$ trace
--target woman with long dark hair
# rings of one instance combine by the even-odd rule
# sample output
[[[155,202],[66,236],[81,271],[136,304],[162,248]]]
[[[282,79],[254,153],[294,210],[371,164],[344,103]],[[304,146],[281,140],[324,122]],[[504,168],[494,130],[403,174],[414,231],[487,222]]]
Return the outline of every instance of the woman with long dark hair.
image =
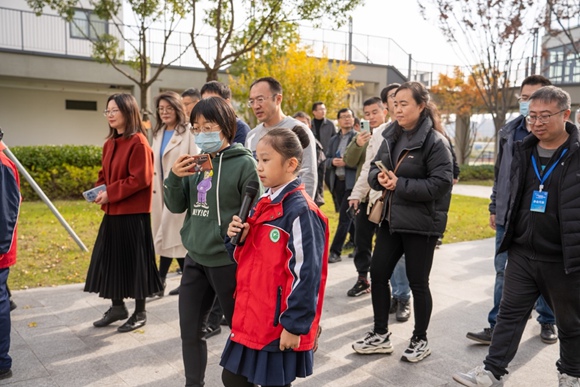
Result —
[[[370,168],[368,180],[371,188],[385,192],[384,206],[371,263],[372,301],[374,316],[374,328],[353,345],[353,350],[362,354],[394,352],[389,338],[388,321],[391,298],[389,280],[397,263],[404,253],[406,258],[406,272],[414,300],[415,328],[409,345],[402,355],[402,361],[419,362],[431,353],[427,339],[427,331],[432,309],[432,301],[429,285],[429,279],[436,242],[445,230],[453,180],[453,163],[450,145],[444,134],[436,107],[431,103],[427,89],[419,82],[406,82],[396,90],[394,100],[395,106],[394,117],[397,121],[383,133],[384,140]]]
[[[99,205],[105,213],[101,223],[93,251],[85,285],[85,291],[98,293],[100,297],[112,300],[112,305],[100,320],[93,322],[94,327],[104,327],[116,321],[130,318],[118,328],[118,332],[129,332],[146,324],[145,298],[162,288],[155,262],[150,216],[152,199],[153,153],[145,137],[137,103],[134,97],[128,94],[114,94],[108,98],[107,107],[104,113],[109,125],[109,134],[103,148],[102,165],[96,186],[105,185],[106,189],[98,194],[94,202]],[[129,317],[127,308],[124,303],[125,298],[135,298],[135,312]]]

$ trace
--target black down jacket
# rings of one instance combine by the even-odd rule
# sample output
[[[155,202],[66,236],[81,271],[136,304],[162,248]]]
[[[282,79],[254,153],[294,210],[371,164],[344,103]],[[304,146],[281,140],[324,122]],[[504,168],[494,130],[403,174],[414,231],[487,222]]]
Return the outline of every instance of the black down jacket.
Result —
[[[580,131],[576,126],[568,122],[566,125],[566,129],[570,136],[569,141],[569,151],[560,163],[563,169],[558,184],[559,206],[557,215],[560,222],[560,232],[563,255],[564,269],[567,274],[580,271],[580,143]],[[522,200],[527,170],[529,168],[532,149],[537,145],[538,139],[531,134],[520,143],[515,144],[515,149],[510,179],[511,183],[510,201],[508,208],[508,219],[504,236],[499,252],[505,251],[509,249],[513,237],[516,219]]]
[[[442,134],[434,130],[432,120],[428,117],[420,121],[418,130],[413,136],[408,147],[400,153],[405,156],[396,173],[398,178],[395,190],[387,193],[387,204],[383,213],[383,221],[386,216],[389,223],[390,232],[412,233],[431,236],[441,236],[445,231],[453,181],[453,161],[449,142]],[[368,180],[371,187],[376,190],[385,191],[384,187],[379,184],[377,176],[380,171],[374,162],[379,159],[391,172],[396,168],[392,161],[391,153],[399,136],[404,135],[400,126],[396,122],[391,129],[383,132],[384,139],[375,159],[371,164]],[[405,155],[407,149],[409,153]]]

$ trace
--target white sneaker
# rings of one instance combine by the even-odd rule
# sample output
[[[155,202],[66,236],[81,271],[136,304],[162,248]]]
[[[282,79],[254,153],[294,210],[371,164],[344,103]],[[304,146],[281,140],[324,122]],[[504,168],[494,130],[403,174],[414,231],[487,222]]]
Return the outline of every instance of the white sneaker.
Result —
[[[416,340],[412,338],[408,347],[404,352],[401,358],[401,360],[410,362],[415,363],[420,361],[431,354],[431,351],[428,345],[428,340]]]
[[[457,382],[465,386],[472,387],[494,387],[503,386],[503,380],[496,379],[494,375],[489,371],[484,369],[484,366],[479,366],[466,373],[457,373],[453,375],[453,379]]]
[[[383,335],[371,331],[366,334],[364,338],[360,340],[355,342],[352,346],[354,351],[360,354],[367,354],[380,353],[389,354],[393,352],[393,347],[389,339],[391,333],[389,332]]]
[[[566,374],[559,373],[559,387],[580,387],[580,381],[578,377],[574,377]]]

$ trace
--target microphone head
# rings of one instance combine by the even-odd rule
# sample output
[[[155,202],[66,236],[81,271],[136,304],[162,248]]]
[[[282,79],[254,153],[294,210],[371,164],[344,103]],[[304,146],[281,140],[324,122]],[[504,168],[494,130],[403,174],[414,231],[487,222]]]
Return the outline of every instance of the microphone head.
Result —
[[[252,198],[255,198],[259,190],[260,186],[259,182],[255,181],[249,181],[245,189],[245,194]]]

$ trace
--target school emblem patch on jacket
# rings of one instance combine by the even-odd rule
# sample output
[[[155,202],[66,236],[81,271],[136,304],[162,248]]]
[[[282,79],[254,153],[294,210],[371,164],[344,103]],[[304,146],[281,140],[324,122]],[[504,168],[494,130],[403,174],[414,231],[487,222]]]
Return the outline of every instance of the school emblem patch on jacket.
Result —
[[[279,230],[275,229],[273,229],[272,231],[271,229],[269,236],[270,240],[274,243],[277,243],[280,239],[280,234]]]

